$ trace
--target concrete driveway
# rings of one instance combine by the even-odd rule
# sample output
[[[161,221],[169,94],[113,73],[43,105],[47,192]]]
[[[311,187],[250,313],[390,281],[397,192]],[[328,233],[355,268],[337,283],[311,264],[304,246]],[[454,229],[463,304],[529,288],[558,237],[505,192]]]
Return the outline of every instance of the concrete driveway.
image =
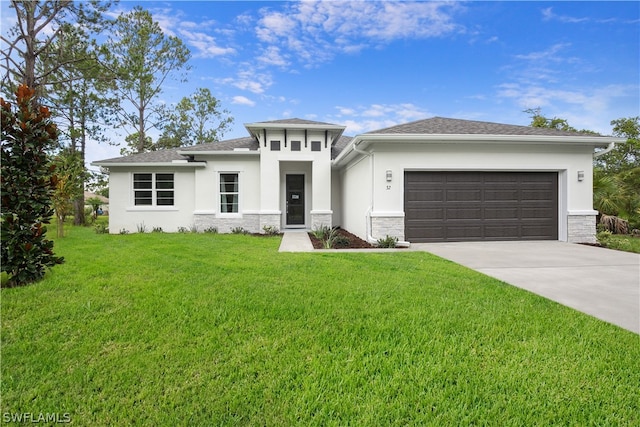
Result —
[[[536,241],[532,242],[470,242],[411,244],[412,250],[423,250],[453,261],[493,277],[634,332],[640,334],[640,255],[590,246],[553,241]]]

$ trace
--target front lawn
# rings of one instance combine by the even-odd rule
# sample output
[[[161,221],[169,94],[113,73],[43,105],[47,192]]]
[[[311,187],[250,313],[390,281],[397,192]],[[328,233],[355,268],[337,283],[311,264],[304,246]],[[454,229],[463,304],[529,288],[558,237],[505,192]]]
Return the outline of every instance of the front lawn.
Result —
[[[67,259],[38,284],[1,291],[1,411],[4,422],[16,414],[67,414],[74,425],[357,425],[640,425],[640,341],[637,335],[426,253],[402,251],[395,253],[277,253],[280,237],[198,234],[163,234],[97,235],[92,229],[68,228],[69,236],[56,240],[56,252]]]

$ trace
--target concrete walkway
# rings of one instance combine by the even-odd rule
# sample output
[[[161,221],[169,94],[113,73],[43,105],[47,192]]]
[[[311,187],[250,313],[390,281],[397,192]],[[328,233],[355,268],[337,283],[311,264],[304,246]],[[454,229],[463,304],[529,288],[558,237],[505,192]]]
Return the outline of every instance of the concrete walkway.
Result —
[[[412,249],[426,251],[468,267],[505,282],[532,292],[598,318],[622,327],[636,333],[640,333],[640,255],[631,253],[583,245],[552,241],[538,241],[534,242],[480,242],[413,244]]]
[[[313,246],[309,237],[306,230],[302,230],[298,231],[288,231],[284,232],[280,247],[279,248],[279,252],[310,252],[314,250]]]

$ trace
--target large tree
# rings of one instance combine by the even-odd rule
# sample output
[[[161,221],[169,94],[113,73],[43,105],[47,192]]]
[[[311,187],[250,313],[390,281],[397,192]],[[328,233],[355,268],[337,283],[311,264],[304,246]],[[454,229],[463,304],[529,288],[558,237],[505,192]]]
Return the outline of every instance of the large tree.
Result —
[[[107,65],[117,80],[117,95],[121,101],[120,106],[117,110],[117,121],[120,126],[127,130],[129,135],[136,134],[137,138],[129,144],[132,153],[147,151],[148,132],[153,128],[160,129],[164,116],[165,108],[159,97],[168,78],[176,76],[181,80],[185,78],[179,74],[189,68],[185,66],[191,53],[179,38],[165,35],[150,13],[137,6],[131,12],[121,15],[116,21],[110,38],[106,45],[108,53]]]
[[[208,88],[200,88],[189,97],[185,97],[178,103],[170,114],[167,122],[164,127],[164,131],[157,144],[158,148],[168,148],[215,142],[220,140],[233,122],[233,118],[229,116],[229,111],[221,108],[220,101],[212,95]]]
[[[4,69],[3,80],[6,95],[10,95],[19,83],[37,90],[32,102],[37,102],[38,96],[42,95],[44,86],[50,84],[50,78],[61,67],[78,58],[68,58],[65,53],[52,47],[64,35],[68,23],[78,28],[93,29],[100,28],[103,22],[102,15],[110,6],[112,2],[96,0],[77,2],[69,0],[22,1],[12,0],[11,5],[16,14],[16,24],[0,37],[4,45],[2,51],[0,65]]]
[[[47,269],[64,260],[53,254],[53,242],[46,238],[46,225],[53,213],[51,206],[52,196],[57,180],[51,173],[47,150],[56,144],[57,136],[56,126],[51,120],[48,108],[34,105],[35,90],[31,89],[25,85],[20,85],[16,93],[16,107],[0,98],[2,130],[1,161],[1,215],[2,243],[0,247],[2,271],[8,273],[10,286],[24,285],[42,279]]]

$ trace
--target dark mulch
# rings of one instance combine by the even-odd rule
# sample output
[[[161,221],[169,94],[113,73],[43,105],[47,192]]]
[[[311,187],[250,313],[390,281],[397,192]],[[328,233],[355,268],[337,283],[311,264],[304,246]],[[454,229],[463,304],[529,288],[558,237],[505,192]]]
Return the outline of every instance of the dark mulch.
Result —
[[[334,247],[333,249],[370,249],[375,247],[364,240],[343,229],[338,228],[338,233],[339,235],[348,239],[349,243],[348,245],[342,245]],[[309,236],[313,245],[314,249],[323,249],[323,243],[318,239],[311,233],[309,233]]]

